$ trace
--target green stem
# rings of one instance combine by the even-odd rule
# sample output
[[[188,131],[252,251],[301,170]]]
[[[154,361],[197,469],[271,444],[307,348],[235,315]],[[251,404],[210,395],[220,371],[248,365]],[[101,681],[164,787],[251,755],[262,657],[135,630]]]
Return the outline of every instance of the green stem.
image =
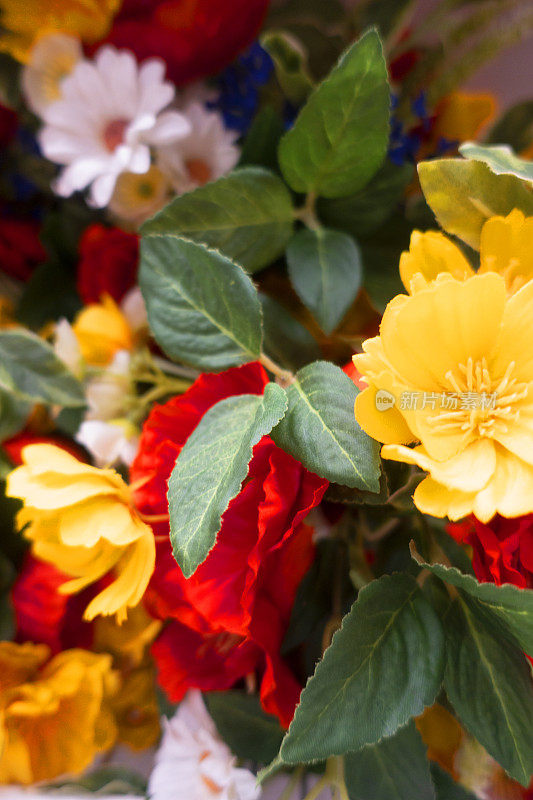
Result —
[[[291,371],[283,369],[273,360],[263,352],[262,352],[259,359],[260,363],[265,367],[265,369],[275,375],[281,386],[285,387],[289,385],[294,381],[295,377]]]
[[[316,213],[316,196],[314,192],[309,192],[306,198],[305,204],[294,212],[294,217],[304,223],[309,229],[317,231],[321,229],[321,225]]]

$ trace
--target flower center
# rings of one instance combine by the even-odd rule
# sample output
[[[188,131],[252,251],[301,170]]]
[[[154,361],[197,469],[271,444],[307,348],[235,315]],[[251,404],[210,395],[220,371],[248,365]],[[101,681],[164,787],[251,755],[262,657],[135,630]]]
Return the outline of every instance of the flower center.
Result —
[[[126,131],[129,124],[129,120],[122,118],[118,118],[107,123],[103,131],[102,138],[105,147],[109,152],[113,152],[117,147],[123,143]]]
[[[212,174],[210,167],[203,159],[194,158],[188,160],[185,165],[190,177],[193,181],[201,186],[210,181]]]
[[[439,413],[428,418],[437,432],[465,432],[493,438],[499,433],[507,433],[509,423],[517,421],[520,415],[519,402],[528,395],[528,385],[512,377],[516,362],[511,362],[502,378],[495,381],[491,376],[485,358],[477,361],[469,358],[466,364],[459,364],[456,370],[448,370],[445,377],[452,391],[445,391],[442,396],[446,400],[440,404]]]

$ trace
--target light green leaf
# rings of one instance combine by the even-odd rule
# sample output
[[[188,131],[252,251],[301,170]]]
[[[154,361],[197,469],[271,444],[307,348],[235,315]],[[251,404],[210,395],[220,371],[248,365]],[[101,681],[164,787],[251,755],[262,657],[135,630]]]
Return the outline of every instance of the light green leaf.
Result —
[[[139,281],[146,304],[150,328],[157,341],[170,358],[180,360],[204,370],[218,371],[254,360],[259,356],[261,348],[261,312],[256,290],[250,279],[240,267],[218,252],[182,238],[166,235],[145,237],[142,241]]]
[[[357,295],[361,284],[362,274],[360,253],[353,239],[346,234],[322,228],[316,231],[303,229],[296,234],[291,241],[287,250],[287,256],[289,275],[293,285],[302,302],[312,311],[325,333],[330,334],[337,326]]]
[[[330,199],[321,198],[317,205],[319,218],[329,227],[343,231],[354,237],[368,237],[381,227],[391,215],[403,197],[407,186],[412,179],[414,171],[413,165],[409,164],[398,166],[387,159],[368,184],[354,194],[342,198]]]
[[[533,193],[521,180],[511,175],[495,175],[486,164],[474,160],[454,159],[438,159],[419,163],[418,170],[421,186],[427,202],[434,213],[440,225],[449,233],[457,236],[475,249],[479,250],[481,229],[488,218],[494,215],[508,215],[515,207],[521,210],[527,215],[533,215]]]
[[[475,796],[453,780],[454,779],[436,763],[431,763],[431,773],[436,793],[437,800],[476,800]]]
[[[467,159],[479,161],[485,163],[490,169],[494,173],[498,175],[504,174],[513,175],[525,181],[533,182],[533,162],[519,158],[508,145],[502,145],[484,146],[470,142],[466,142],[459,147],[460,153]]]
[[[497,585],[490,582],[479,583],[474,576],[461,573],[456,567],[449,567],[439,564],[428,564],[418,555],[411,544],[411,553],[418,564],[432,572],[445,582],[462,590],[478,600],[481,606],[498,617],[509,630],[525,652],[533,655],[533,590],[519,588],[510,584]]]
[[[220,735],[234,755],[240,759],[268,764],[277,756],[284,733],[277,718],[264,712],[257,696],[237,691],[209,692],[203,697]]]
[[[264,351],[278,363],[289,369],[297,369],[320,358],[320,349],[316,341],[308,330],[299,322],[279,303],[269,296],[259,293],[263,317]]]
[[[263,395],[243,395],[230,397],[219,402],[206,413],[187,441],[180,453],[169,480],[168,489],[170,524],[170,536],[174,555],[186,578],[190,577],[207,556],[214,545],[221,525],[221,517],[231,500],[237,495],[246,476],[254,445],[277,424],[288,406],[285,391],[275,383],[268,383]]]
[[[295,37],[283,30],[268,30],[261,36],[261,45],[269,54],[273,61],[276,75],[282,91],[291,102],[298,106],[303,103],[313,88],[313,82],[310,75],[307,60],[307,54],[303,45]]]
[[[510,775],[524,786],[528,785],[533,771],[533,739],[531,735],[531,722],[533,718],[533,688],[530,669],[522,652],[502,636],[497,623],[475,599],[460,593],[444,617],[447,640],[447,660],[444,684],[447,695],[463,725]]]
[[[55,354],[51,346],[37,336],[23,329],[7,329],[0,332],[0,389],[22,400],[52,404],[68,407],[82,406],[85,402],[83,391],[79,382]]]
[[[413,721],[394,735],[374,745],[366,747],[357,753],[350,753],[345,758],[345,780],[351,800],[435,800],[435,793],[432,782],[425,747]]]
[[[294,382],[288,387],[288,410],[282,421],[273,431],[272,436],[277,444],[300,461],[311,471],[332,482],[375,492],[379,491],[380,466],[379,447],[376,442],[366,435],[355,421],[354,406],[357,389],[352,380],[338,367],[329,362],[318,361],[306,366],[296,374]]]
[[[318,195],[332,198],[352,194],[365,185],[383,162],[387,150],[389,129],[389,92],[386,67],[378,34],[372,29],[347,50],[325,81],[314,91],[300,113],[292,129],[287,132],[280,142],[279,153],[280,166],[287,181],[294,190],[301,193],[312,192]]]
[[[280,752],[283,761],[287,763],[309,762],[362,749],[367,744],[375,744],[392,735],[433,701],[441,685],[444,662],[444,638],[441,623],[413,578],[405,574],[394,574],[372,582],[359,592],[359,596],[305,688]]]
[[[293,230],[293,207],[290,194],[280,178],[268,170],[256,166],[237,169],[229,175],[176,198],[142,227],[142,235],[169,234],[185,237],[218,249],[227,256],[241,264],[248,272],[253,272],[271,263],[282,254]]]

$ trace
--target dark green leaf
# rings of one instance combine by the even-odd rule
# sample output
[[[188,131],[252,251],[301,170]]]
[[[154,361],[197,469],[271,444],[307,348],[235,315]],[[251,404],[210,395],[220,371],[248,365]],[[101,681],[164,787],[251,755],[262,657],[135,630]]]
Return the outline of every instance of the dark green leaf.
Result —
[[[486,164],[474,160],[458,159],[438,159],[419,163],[418,170],[421,186],[427,202],[433,211],[440,225],[449,233],[457,236],[475,249],[479,250],[481,229],[488,218],[494,215],[508,215],[515,207],[521,210],[527,215],[533,215],[533,194],[524,182],[512,175],[495,175]]]
[[[250,166],[241,168],[226,176],[184,195],[177,197],[143,226],[143,235],[168,234],[184,237],[217,249],[233,260],[238,261],[248,272],[253,272],[271,263],[282,254],[292,233],[294,216],[291,196],[281,179],[273,173],[265,169]]]
[[[40,338],[22,329],[9,329],[0,331],[0,388],[21,400],[47,403],[70,407],[85,405],[84,395],[80,383],[55,354],[52,348]]]
[[[309,72],[305,47],[294,37],[285,31],[274,31],[270,30],[263,34],[261,41],[262,46],[269,54],[273,61],[277,79],[284,94],[290,101],[296,105],[303,103],[313,88],[313,82]]]
[[[317,361],[305,367],[296,374],[294,382],[288,387],[288,410],[282,421],[272,433],[275,442],[301,462],[310,470],[330,481],[378,493],[380,473],[379,446],[361,430],[355,420],[354,405],[357,389],[355,385],[341,369],[329,362]]]
[[[46,791],[59,790],[61,794],[79,794],[89,793],[91,797],[96,794],[101,795],[132,795],[145,797],[147,788],[146,781],[142,776],[124,767],[118,766],[105,766],[88,773],[81,778],[61,780],[46,785]]]
[[[274,170],[278,169],[277,149],[280,138],[284,131],[283,121],[279,114],[270,106],[265,106],[256,116],[247,134],[242,147],[239,166],[255,165]]]
[[[170,523],[170,535],[174,555],[185,576],[189,577],[205,559],[215,543],[221,523],[221,517],[231,500],[237,495],[246,476],[254,445],[276,425],[285,412],[287,405],[285,392],[276,383],[268,383],[263,395],[243,395],[231,397],[219,402],[206,413],[187,441],[180,453],[170,478],[168,492]]]
[[[476,599],[482,607],[498,617],[509,630],[525,652],[533,655],[533,590],[519,588],[510,584],[504,584],[500,586],[490,582],[479,583],[473,575],[462,574],[456,567],[449,567],[439,564],[428,564],[419,557],[412,547],[411,552],[417,563],[430,570],[442,580],[462,590]]]
[[[437,800],[476,800],[475,796],[463,787],[456,783],[450,775],[446,772],[436,763],[431,763],[431,773],[436,793]]]
[[[345,197],[329,200],[321,197],[317,205],[318,215],[327,226],[344,231],[354,237],[368,237],[381,227],[391,215],[404,196],[405,190],[413,176],[414,169],[411,164],[397,166],[387,159],[369,183],[356,193]]]
[[[410,235],[412,230],[412,225],[408,223],[404,216],[398,213],[390,218],[386,225],[372,236],[359,242],[362,254],[364,281],[364,286],[376,308],[381,311],[394,296],[405,291],[399,276],[398,266],[400,257],[402,251],[409,248]]]
[[[289,185],[297,192],[311,192],[329,198],[352,194],[366,184],[384,160],[388,143],[389,95],[386,67],[378,34],[371,30],[347,50],[329,76],[312,94],[299,115],[293,127],[280,141],[279,156],[281,169]]]
[[[521,650],[502,636],[498,625],[476,600],[461,592],[444,618],[447,638],[447,661],[444,685],[447,695],[463,725],[512,777],[523,785],[528,785],[533,771],[533,739],[531,735],[531,722],[533,718],[533,687],[530,669]]]
[[[219,733],[234,755],[241,759],[266,764],[270,763],[276,756],[279,750],[284,733],[277,718],[264,712],[257,696],[235,691],[209,693],[204,696],[209,712],[214,721]]]
[[[362,4],[361,14],[362,18],[360,24],[364,27],[372,24],[377,26],[383,38],[387,38],[396,32],[400,28],[404,29],[408,22],[410,16],[416,5],[415,0],[372,0],[372,2]]]
[[[312,361],[320,358],[320,348],[310,332],[302,325],[281,305],[271,297],[260,293],[260,299],[263,316],[263,344],[265,352],[278,363],[289,369],[297,369]]]
[[[533,100],[528,100],[517,104],[508,109],[491,130],[487,139],[487,144],[509,144],[515,151],[519,153],[527,149],[531,146],[533,139]]]
[[[32,401],[24,401],[9,392],[0,389],[0,441],[7,439],[20,431],[24,426],[31,412],[33,405]]]
[[[25,285],[17,309],[17,319],[24,324],[34,329],[38,330],[51,321],[55,321],[63,317],[71,321],[82,306],[75,284],[74,273],[64,263],[52,258],[36,268],[29,280]]]
[[[424,597],[415,580],[407,575],[396,574],[374,581],[360,591],[359,596],[303,692],[292,723],[282,745],[281,756],[286,763],[308,762],[359,750],[368,744],[376,744],[384,737],[391,736],[412,717],[421,713],[425,706],[432,703],[441,685],[444,657],[444,637],[439,619]]]
[[[345,758],[345,780],[351,800],[435,800],[435,793],[432,782],[425,747],[414,723],[411,722],[394,735],[374,745],[366,747],[358,753],[348,754]]]
[[[360,253],[353,239],[345,233],[321,228],[317,231],[304,229],[298,232],[291,241],[287,250],[287,258],[290,278],[295,289],[303,303],[312,311],[325,333],[330,334],[338,325],[355,298],[360,288],[362,275]]]
[[[183,361],[204,370],[218,371],[256,359],[261,350],[261,312],[256,290],[250,279],[240,267],[218,252],[178,236],[146,236],[141,243],[140,284],[146,303],[150,327],[157,341],[169,357]]]

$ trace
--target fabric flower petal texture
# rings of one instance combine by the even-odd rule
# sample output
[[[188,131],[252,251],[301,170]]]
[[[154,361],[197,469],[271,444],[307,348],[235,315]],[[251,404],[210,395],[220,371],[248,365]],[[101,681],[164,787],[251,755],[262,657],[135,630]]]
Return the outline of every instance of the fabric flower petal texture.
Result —
[[[417,287],[412,296],[399,295],[390,302],[381,321],[380,335],[363,343],[364,354],[355,356],[353,361],[369,385],[356,399],[355,414],[364,431],[383,443],[382,457],[417,465],[430,474],[415,490],[414,502],[422,512],[455,520],[472,513],[485,523],[497,513],[510,518],[533,512],[533,360],[523,345],[533,335],[533,282],[529,282],[509,298],[503,276],[487,272],[461,282],[448,274],[440,274],[434,282]]]
[[[136,282],[138,263],[139,245],[137,236],[123,231],[118,228],[108,228],[100,224],[93,224],[86,228],[79,242],[79,260],[77,278],[77,287],[84,304],[99,303],[104,295],[109,295],[116,303],[120,302]]]
[[[297,588],[313,558],[312,528],[303,523],[308,512],[320,502],[328,483],[305,469],[266,437],[256,445],[245,483],[224,514],[216,545],[203,563],[187,581],[174,560],[170,547],[168,523],[153,525],[158,538],[156,568],[147,593],[147,604],[154,616],[169,622],[152,647],[162,685],[174,702],[182,699],[188,689],[224,690],[257,670],[260,675],[260,697],[265,710],[278,716],[284,726],[289,724],[302,687],[280,654],[280,648],[289,620]],[[167,513],[167,481],[183,445],[209,408],[224,398],[245,393],[262,394],[268,378],[260,365],[253,363],[218,374],[202,375],[184,395],[154,408],[145,423],[136,460],[131,469],[131,482],[144,482],[136,492],[136,504],[146,515]]]
[[[130,489],[119,475],[112,469],[101,470],[83,463],[54,445],[29,445],[22,452],[23,464],[10,473],[7,480],[6,495],[23,499],[24,506],[17,516],[18,524],[32,544],[32,552],[38,558],[54,565],[72,579],[60,587],[61,593],[76,593],[112,572],[113,580],[88,604],[83,617],[89,621],[98,615],[116,614],[119,621],[125,619],[128,608],[137,605],[141,600],[153,570],[155,551],[151,529],[143,522],[134,508]]]
[[[190,132],[190,126],[184,115],[177,111],[164,111],[174,98],[175,89],[172,84],[164,80],[165,65],[161,61],[153,59],[138,65],[132,53],[105,46],[98,51],[93,61],[83,60],[77,63],[71,73],[61,84],[61,99],[47,106],[41,113],[45,124],[38,137],[43,153],[47,158],[64,167],[57,180],[54,190],[63,197],[91,186],[90,198],[93,205],[104,208],[110,201],[118,176],[123,172],[145,173],[149,170],[151,162],[150,146],[168,144],[185,136]]]
[[[96,754],[110,747],[116,739],[116,728],[114,720],[107,708],[107,701],[116,692],[118,685],[116,673],[111,669],[111,656],[78,649],[63,651],[49,660],[49,650],[45,644],[18,644],[0,641],[0,736],[3,746],[0,756],[0,783],[18,783],[29,784],[51,779],[66,773],[79,773],[91,763]]]

